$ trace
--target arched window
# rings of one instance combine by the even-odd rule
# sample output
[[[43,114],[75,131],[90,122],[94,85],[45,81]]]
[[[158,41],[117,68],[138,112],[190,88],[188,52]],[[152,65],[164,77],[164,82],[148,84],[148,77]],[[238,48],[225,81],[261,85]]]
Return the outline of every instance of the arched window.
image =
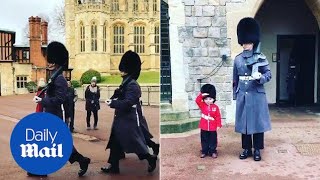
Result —
[[[160,35],[159,37],[160,32],[159,25],[156,25],[154,29],[154,34],[155,34],[154,38],[155,48],[155,53],[159,53],[160,51]]]
[[[145,51],[145,26],[141,25],[136,25],[138,26],[134,26],[134,51],[138,53],[144,53]]]
[[[149,10],[149,0],[144,0],[144,8],[147,13]]]
[[[80,22],[80,52],[85,52],[85,25],[84,27],[83,22]]]
[[[93,21],[91,25],[91,51],[97,51],[97,26],[95,22]]]
[[[155,14],[158,10],[158,7],[157,0],[153,0],[153,11]]]
[[[128,0],[125,0],[125,10],[127,13],[128,10],[128,5],[129,7],[128,3]]]
[[[107,23],[105,22],[103,26],[103,52],[106,52],[107,46]]]
[[[112,0],[111,5],[111,11],[116,12],[120,11],[119,10],[119,0]]]
[[[138,0],[133,0],[133,12],[138,12],[138,8],[139,8],[138,4]]]
[[[113,31],[113,48],[114,46],[113,51],[115,53],[124,53],[124,26],[119,24],[115,25],[114,24]]]

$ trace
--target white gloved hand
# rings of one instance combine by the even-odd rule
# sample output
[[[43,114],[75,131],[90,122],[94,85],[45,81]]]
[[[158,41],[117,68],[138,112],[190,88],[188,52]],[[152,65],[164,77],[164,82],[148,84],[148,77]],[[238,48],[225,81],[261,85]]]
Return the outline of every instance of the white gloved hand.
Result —
[[[208,96],[210,94],[206,93],[202,93],[202,96]]]
[[[42,101],[42,98],[38,97],[39,96],[34,96],[33,101],[36,103],[38,103]]]
[[[251,75],[255,80],[259,80],[261,77],[262,76],[260,72],[255,72]]]
[[[112,101],[113,100],[109,99],[104,102],[106,103],[109,107],[110,105]]]

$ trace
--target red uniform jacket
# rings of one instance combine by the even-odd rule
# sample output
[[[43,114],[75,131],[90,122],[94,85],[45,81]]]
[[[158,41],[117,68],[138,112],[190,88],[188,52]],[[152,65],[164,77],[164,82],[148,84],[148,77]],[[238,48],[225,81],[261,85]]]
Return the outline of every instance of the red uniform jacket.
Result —
[[[199,128],[206,131],[216,131],[217,129],[217,127],[222,127],[221,122],[221,117],[219,107],[215,104],[208,105],[202,100],[202,96],[201,93],[197,96],[196,101],[196,102],[202,112],[200,121],[199,126]]]
[[[36,112],[43,112],[43,108],[41,103],[39,103],[41,102],[37,103],[36,110]],[[37,96],[40,94],[41,90],[41,89],[37,91],[36,96]],[[39,96],[40,98],[44,98],[44,94],[41,94],[43,95]]]

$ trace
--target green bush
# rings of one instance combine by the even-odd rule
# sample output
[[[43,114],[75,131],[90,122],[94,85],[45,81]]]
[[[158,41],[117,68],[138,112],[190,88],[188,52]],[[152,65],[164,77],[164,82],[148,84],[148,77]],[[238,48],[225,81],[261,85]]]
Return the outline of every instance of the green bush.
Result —
[[[97,83],[100,83],[101,81],[101,75],[98,71],[91,69],[89,69],[89,70],[83,73],[80,80],[82,84],[90,84],[91,82],[92,77],[94,77],[94,75],[97,79]]]
[[[37,91],[37,84],[33,81],[29,81],[28,83],[27,81],[26,87],[29,92],[33,92]]]
[[[81,86],[80,82],[76,80],[72,80],[71,83],[71,84],[73,88],[77,88]]]

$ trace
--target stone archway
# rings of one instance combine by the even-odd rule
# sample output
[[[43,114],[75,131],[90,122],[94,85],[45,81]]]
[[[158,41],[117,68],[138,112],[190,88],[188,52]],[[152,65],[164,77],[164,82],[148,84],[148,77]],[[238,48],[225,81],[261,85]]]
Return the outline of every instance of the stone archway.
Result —
[[[227,29],[227,35],[228,39],[231,39],[231,57],[234,58],[237,54],[241,52],[241,47],[238,45],[237,38],[236,28],[239,21],[244,17],[254,17],[257,13],[261,6],[264,2],[266,0],[248,0],[242,3],[226,3],[226,7]],[[306,3],[315,17],[317,21],[319,28],[320,26],[320,1],[316,0],[305,0]]]

